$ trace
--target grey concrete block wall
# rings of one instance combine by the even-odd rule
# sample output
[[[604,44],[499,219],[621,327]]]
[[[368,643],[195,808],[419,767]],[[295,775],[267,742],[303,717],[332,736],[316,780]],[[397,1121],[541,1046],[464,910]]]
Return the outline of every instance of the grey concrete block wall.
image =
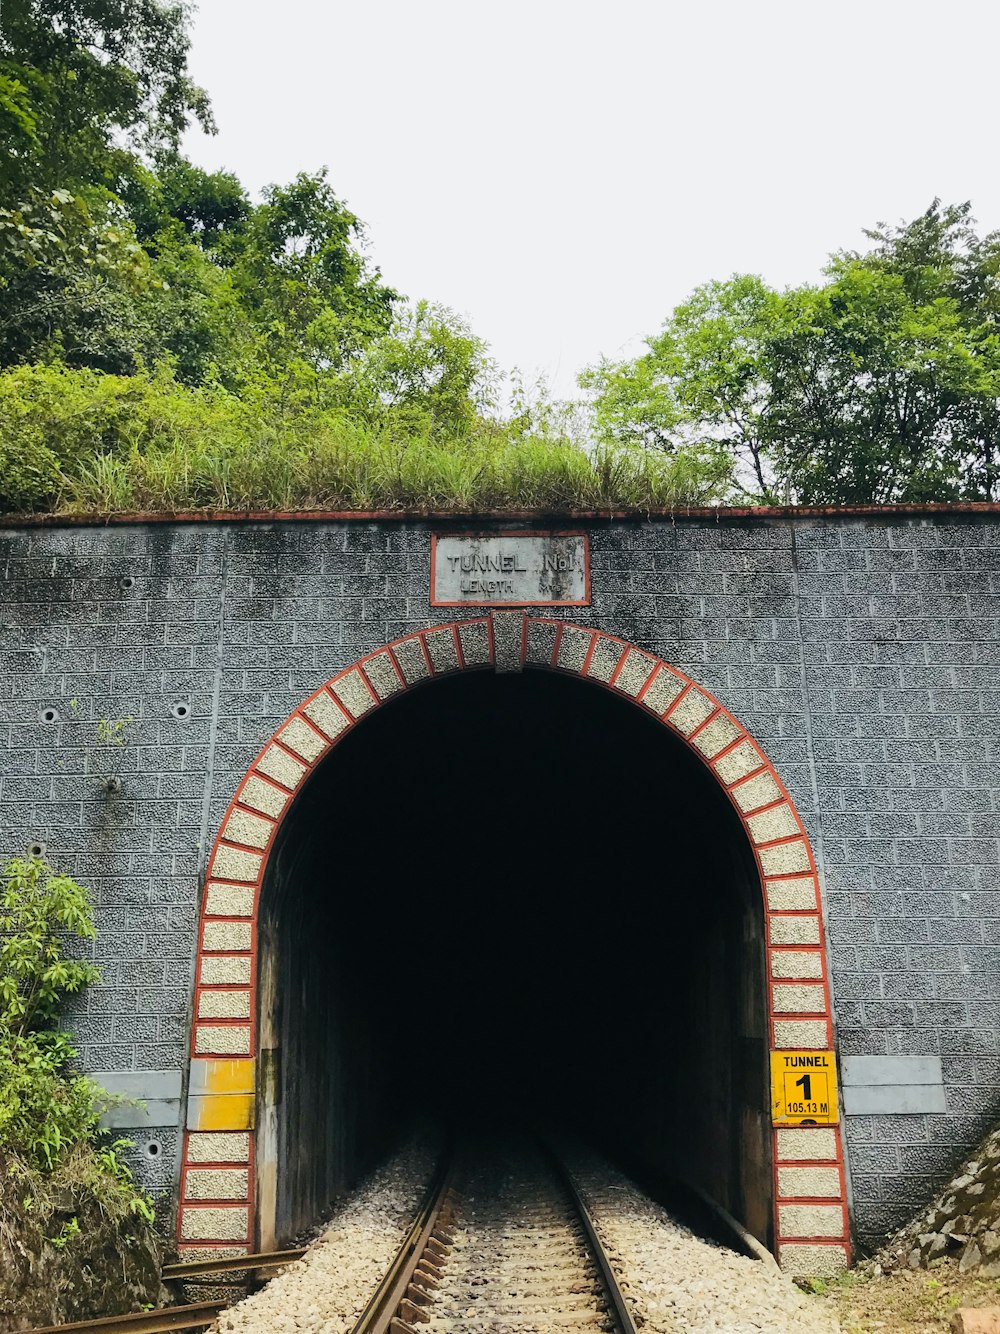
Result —
[[[869,1243],[906,1217],[1000,1112],[1000,811],[996,795],[1000,737],[1000,518],[993,516],[684,519],[591,525],[593,605],[557,613],[631,640],[672,662],[711,691],[753,732],[789,787],[810,833],[823,879],[840,1050],[845,1057],[938,1057],[943,1090],[936,1098],[906,1095],[897,1105],[946,1108],[900,1112],[885,1092],[855,1104],[883,1108],[848,1116],[848,1145],[857,1227]],[[275,727],[315,687],[358,657],[412,630],[452,617],[428,607],[429,525],[418,521],[34,526],[0,529],[0,855],[43,844],[49,859],[93,886],[96,895],[103,985],[90,989],[73,1020],[85,1068],[107,1072],[183,1070],[186,1059],[200,871],[222,814],[246,766]],[[149,1127],[137,1129],[137,1165],[150,1186],[170,1188],[176,1175],[177,1129]],[[121,748],[97,741],[98,720],[130,718]],[[142,1145],[155,1139],[163,1151],[146,1158]]]

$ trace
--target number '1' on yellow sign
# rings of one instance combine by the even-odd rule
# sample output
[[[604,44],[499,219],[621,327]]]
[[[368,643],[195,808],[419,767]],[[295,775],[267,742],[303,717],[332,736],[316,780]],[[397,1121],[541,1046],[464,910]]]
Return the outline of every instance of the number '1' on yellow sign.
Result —
[[[831,1051],[771,1051],[771,1084],[772,1120],[775,1125],[835,1124],[838,1120],[838,1107],[835,1054]]]

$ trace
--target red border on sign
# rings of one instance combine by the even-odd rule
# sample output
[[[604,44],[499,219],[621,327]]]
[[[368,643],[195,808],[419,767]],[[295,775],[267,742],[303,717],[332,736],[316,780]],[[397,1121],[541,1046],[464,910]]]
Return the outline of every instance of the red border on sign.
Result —
[[[429,605],[437,607],[477,607],[517,609],[524,607],[576,607],[589,606],[591,602],[591,579],[589,534],[581,530],[525,530],[493,532],[466,530],[431,534]],[[581,600],[538,600],[532,601],[444,600],[435,598],[437,558],[437,543],[439,537],[513,538],[518,537],[579,537],[583,539],[585,588],[585,597]]]

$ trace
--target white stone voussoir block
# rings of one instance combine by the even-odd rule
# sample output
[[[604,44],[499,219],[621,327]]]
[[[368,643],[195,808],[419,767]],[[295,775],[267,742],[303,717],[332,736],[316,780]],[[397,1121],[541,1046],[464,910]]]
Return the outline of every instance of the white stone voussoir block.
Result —
[[[251,885],[237,885],[214,882],[209,882],[206,889],[205,912],[207,916],[236,917],[252,917],[255,891]]]
[[[326,750],[329,744],[328,740],[301,718],[293,716],[278,733],[278,737],[284,746],[293,751],[307,762],[312,763]]]
[[[800,833],[798,821],[792,808],[787,802],[746,818],[754,843],[766,843]]]
[[[181,1239],[187,1241],[243,1241],[247,1240],[249,1219],[247,1207],[221,1206],[184,1207],[181,1219]]]
[[[184,1182],[184,1200],[246,1200],[249,1187],[248,1172],[246,1168],[223,1167],[214,1168],[192,1168],[186,1172]]]
[[[649,686],[642,695],[640,703],[661,717],[673,703],[685,688],[686,683],[673,672],[662,666],[655,673]]]
[[[810,869],[810,863],[806,845],[802,839],[757,849],[765,876],[789,874]]]
[[[775,949],[771,951],[771,975],[777,979],[821,979],[823,975],[823,960],[819,950],[797,950]]]
[[[771,944],[777,946],[800,945],[820,945],[820,931],[818,915],[788,916],[772,915],[770,919],[770,936]],[[779,885],[783,882],[772,882]]]
[[[848,1256],[846,1248],[842,1245],[820,1244],[786,1243],[780,1245],[778,1259],[783,1273],[795,1278],[834,1278],[848,1269]]]
[[[199,982],[205,986],[249,984],[251,977],[251,961],[249,955],[222,955],[216,956],[208,955],[201,958]]]
[[[748,740],[714,761],[713,766],[721,781],[728,786],[737,781],[762,768],[765,762],[752,744]]]
[[[557,656],[557,665],[564,670],[577,672],[581,672],[593,637],[591,632],[570,626],[564,626]]]
[[[743,728],[726,714],[720,713],[695,736],[692,744],[708,758],[712,758],[743,735]]]
[[[815,911],[817,907],[817,888],[815,878],[811,876],[796,876],[786,879],[766,882],[766,893],[769,911],[773,912],[806,910]]]
[[[263,858],[258,854],[221,844],[215,849],[211,869],[211,874],[213,878],[243,882],[255,882],[259,875]]]
[[[236,990],[203,990],[199,992],[198,1003],[198,1019],[248,1019],[250,1015],[250,993],[248,989]]]
[[[243,844],[251,848],[264,849],[275,827],[274,822],[263,817],[242,809],[236,808],[231,813],[222,831],[222,837],[231,842]]]
[[[491,660],[489,637],[487,625],[483,620],[459,623],[458,632],[463,659],[467,666],[484,666],[489,664]]]
[[[696,687],[692,687],[680,700],[670,713],[667,721],[685,736],[689,735],[714,712],[717,706],[712,700]]]
[[[458,669],[459,663],[454,637],[450,626],[437,630],[428,632],[424,637],[430,659],[435,673],[448,673]]]
[[[325,689],[304,705],[302,711],[319,730],[332,741],[341,735],[350,725],[350,721],[344,711],[328,691]]]
[[[214,1024],[198,1023],[195,1027],[195,1053],[200,1054],[208,1054],[228,1056],[248,1055],[250,1051],[250,1027],[238,1024]]]
[[[550,666],[559,628],[556,622],[537,620],[529,620],[528,625],[526,651],[526,662],[542,666]]]
[[[773,1004],[775,1013],[784,1014],[811,1014],[824,1013],[826,1008],[824,987],[820,984],[806,983],[776,983],[773,988]]]
[[[403,684],[388,651],[382,651],[365,660],[363,667],[365,674],[380,700],[386,700],[403,689]]]
[[[633,648],[629,648],[624,663],[614,682],[615,688],[635,699],[651,676],[656,660]]]
[[[818,1018],[801,1020],[780,1018],[774,1020],[774,1038],[775,1048],[785,1050],[800,1048],[823,1049],[828,1045],[828,1027],[825,1019]]]
[[[249,777],[241,789],[238,798],[241,803],[272,817],[277,818],[283,810],[289,799],[289,794],[254,774]]]
[[[733,787],[731,795],[739,808],[745,813],[756,810],[779,800],[783,795],[779,785],[771,773],[766,771],[755,776]]]
[[[191,1163],[247,1163],[249,1158],[249,1134],[245,1132],[191,1132],[188,1137],[187,1160]]]
[[[411,685],[426,678],[431,674],[420,637],[413,635],[402,640],[392,646],[392,651],[407,684]]]
[[[286,788],[294,790],[307,772],[307,766],[272,742],[266,749],[256,765],[257,770]]]
[[[823,1198],[840,1199],[841,1185],[839,1168],[831,1166],[779,1166],[777,1170],[779,1197],[783,1199]]]
[[[330,683],[330,688],[347,710],[350,715],[355,718],[362,716],[375,706],[375,699],[360,670],[355,667]]]
[[[778,1211],[780,1232],[783,1237],[822,1238],[841,1238],[844,1234],[844,1222],[843,1211],[839,1205],[817,1204],[779,1204]]]
[[[806,1162],[814,1160],[835,1160],[837,1156],[836,1133],[831,1127],[782,1127],[777,1129],[777,1156],[779,1160],[794,1160]]]
[[[246,951],[251,948],[252,928],[250,922],[230,921],[213,921],[205,922],[203,930],[203,950],[210,952],[233,952]]]
[[[624,648],[620,642],[604,636],[598,636],[587,668],[587,676],[605,683],[609,682],[621,658]]]

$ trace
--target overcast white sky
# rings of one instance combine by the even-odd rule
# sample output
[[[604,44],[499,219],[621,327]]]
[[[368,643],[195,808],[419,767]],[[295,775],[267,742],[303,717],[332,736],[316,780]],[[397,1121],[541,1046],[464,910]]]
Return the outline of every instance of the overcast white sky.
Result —
[[[219,136],[189,135],[186,150],[200,165],[233,169],[251,190],[327,164],[335,190],[368,225],[370,249],[386,280],[409,296],[436,299],[466,314],[504,367],[545,372],[559,393],[572,394],[577,370],[601,356],[631,354],[698,282],[750,270],[779,285],[815,279],[829,251],[862,245],[861,227],[916,216],[936,194],[950,202],[971,198],[983,229],[1000,227],[996,61],[1000,8],[994,0],[720,0],[713,2],[546,0],[200,0],[193,31],[192,71],[213,97]]]

